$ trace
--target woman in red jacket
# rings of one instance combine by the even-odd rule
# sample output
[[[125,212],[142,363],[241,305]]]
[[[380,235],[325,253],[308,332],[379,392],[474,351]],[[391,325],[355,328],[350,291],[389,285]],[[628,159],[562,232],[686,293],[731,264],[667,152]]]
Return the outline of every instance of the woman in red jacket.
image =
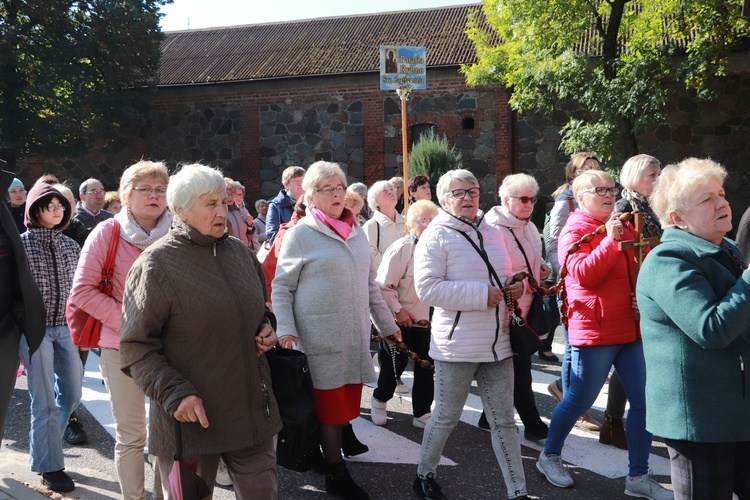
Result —
[[[630,403],[626,431],[629,448],[629,474],[625,481],[625,493],[631,496],[662,500],[673,499],[673,494],[651,479],[647,465],[653,436],[645,429],[645,364],[641,338],[636,322],[634,256],[632,251],[621,251],[617,244],[622,240],[634,240],[634,234],[629,225],[624,225],[613,211],[616,197],[619,191],[610,175],[604,171],[590,170],[579,175],[573,182],[573,194],[580,208],[570,215],[560,237],[560,248],[567,249],[573,244],[581,242],[578,250],[567,258],[565,284],[567,295],[563,308],[567,305],[568,335],[572,357],[569,389],[553,413],[547,440],[536,466],[554,486],[569,487],[574,483],[561,461],[561,452],[566,438],[579,417],[594,403],[613,365],[619,374]],[[590,237],[583,237],[596,231],[600,225],[605,225],[606,232]]]

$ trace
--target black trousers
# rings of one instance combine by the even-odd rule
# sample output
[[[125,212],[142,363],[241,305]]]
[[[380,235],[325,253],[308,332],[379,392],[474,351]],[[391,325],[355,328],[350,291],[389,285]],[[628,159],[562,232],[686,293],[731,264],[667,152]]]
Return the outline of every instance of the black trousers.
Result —
[[[560,324],[560,314],[557,302],[557,298],[556,294],[551,296],[544,296],[543,300],[548,311],[550,322],[550,330],[546,338],[542,340],[543,348],[539,351],[544,352],[548,352],[552,351],[552,346],[557,326]]]
[[[376,399],[382,402],[387,402],[393,397],[398,378],[403,372],[408,362],[407,355],[398,351],[395,355],[395,364],[391,352],[391,345],[387,340],[382,340],[379,347],[378,356],[380,367],[380,373],[378,379],[378,384],[373,394]],[[412,399],[413,415],[418,418],[429,412],[434,396],[434,369],[425,369],[415,362],[414,373],[414,382],[412,390]],[[402,337],[408,349],[416,353],[420,359],[427,360],[432,363],[429,353],[430,337],[431,333],[430,328],[413,328],[402,328]]]
[[[732,500],[732,492],[737,494],[740,500],[750,500],[750,442],[720,443],[700,443],[665,439],[670,458],[672,486],[675,494],[675,500]]]
[[[532,387],[531,362],[530,356],[521,356],[513,355],[514,379],[514,405],[524,425],[530,432],[540,433],[548,427],[541,419],[536,405],[534,393]]]

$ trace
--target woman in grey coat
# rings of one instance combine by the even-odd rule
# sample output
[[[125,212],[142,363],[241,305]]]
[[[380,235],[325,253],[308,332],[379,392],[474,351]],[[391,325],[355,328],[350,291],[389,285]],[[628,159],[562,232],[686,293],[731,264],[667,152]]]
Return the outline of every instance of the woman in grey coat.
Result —
[[[278,334],[282,346],[289,347],[298,344],[307,354],[316,397],[316,415],[321,424],[321,444],[327,465],[326,488],[328,493],[350,499],[366,499],[370,496],[352,480],[341,456],[341,427],[359,415],[362,385],[376,380],[369,351],[371,318],[383,336],[394,335],[401,341],[400,331],[380,292],[368,242],[361,228],[354,222],[352,213],[344,207],[346,176],[337,164],[321,161],[310,166],[302,182],[307,204],[307,216],[285,234],[273,283],[272,301],[278,320]]]

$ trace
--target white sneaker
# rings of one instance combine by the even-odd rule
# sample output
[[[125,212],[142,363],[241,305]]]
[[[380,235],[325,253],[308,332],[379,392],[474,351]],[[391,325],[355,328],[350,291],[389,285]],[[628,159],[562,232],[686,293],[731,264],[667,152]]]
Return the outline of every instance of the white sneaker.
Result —
[[[387,403],[382,402],[378,400],[373,396],[371,400],[371,419],[374,424],[380,426],[386,425],[387,419]]]
[[[399,380],[395,389],[395,393],[406,394],[404,393],[409,393],[410,391],[409,387],[401,381]]]
[[[426,413],[420,417],[414,417],[412,423],[414,427],[424,429],[426,426],[431,417],[431,413],[429,412],[427,413]]]
[[[228,469],[221,458],[218,465],[217,473],[215,481],[218,486],[225,487],[229,487],[233,485],[232,481],[228,473]]]
[[[537,469],[544,474],[548,481],[552,484],[559,487],[564,488],[573,486],[574,482],[565,468],[559,455],[546,455],[542,451],[536,464]]]
[[[675,497],[673,491],[667,489],[662,486],[655,480],[651,476],[650,472],[642,476],[635,480],[631,481],[629,477],[625,477],[625,494],[629,496],[654,500],[671,500]]]

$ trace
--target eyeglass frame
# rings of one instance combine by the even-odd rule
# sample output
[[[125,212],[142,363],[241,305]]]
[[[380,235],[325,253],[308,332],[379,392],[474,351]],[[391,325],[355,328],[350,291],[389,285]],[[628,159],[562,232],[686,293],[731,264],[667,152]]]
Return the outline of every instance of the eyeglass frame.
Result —
[[[455,189],[449,192],[450,196],[455,199],[466,199],[467,193],[471,199],[480,197],[481,193],[481,188],[477,187],[473,187],[468,189]],[[463,191],[463,195],[459,196],[454,193],[460,192]]]
[[[615,186],[610,188],[602,187],[598,187],[587,189],[582,192],[586,193],[593,192],[598,196],[604,197],[608,194],[613,195],[611,196],[616,196],[620,193],[620,189]],[[600,193],[599,190],[603,190],[601,189],[605,190],[604,193]]]
[[[104,196],[106,195],[106,191],[102,189],[103,190],[98,190],[94,189],[96,190],[89,190],[85,191],[85,194],[92,194],[96,196]]]
[[[314,188],[316,193],[322,192],[324,195],[329,196],[333,195],[334,193],[338,194],[342,194],[347,190],[343,185],[339,184],[339,185],[334,187],[332,186],[326,186],[322,188]]]
[[[167,191],[165,188],[154,188],[142,186],[137,187],[133,187],[132,190],[142,195],[150,196],[152,194],[160,198],[166,197]]]
[[[533,206],[538,200],[536,196],[518,196],[508,195],[509,198],[519,199],[523,205],[531,202]]]
[[[54,212],[60,210],[58,211],[65,212],[67,209],[67,207],[61,204],[59,205],[55,205],[51,203],[49,203],[46,207],[47,211],[50,212]]]

